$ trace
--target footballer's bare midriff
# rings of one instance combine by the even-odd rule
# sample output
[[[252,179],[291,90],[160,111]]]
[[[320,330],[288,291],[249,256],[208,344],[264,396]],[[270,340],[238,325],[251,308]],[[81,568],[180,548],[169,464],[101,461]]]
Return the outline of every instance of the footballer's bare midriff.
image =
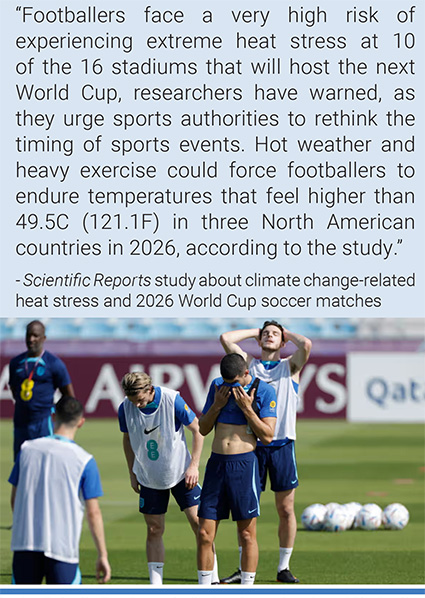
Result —
[[[212,446],[212,452],[220,454],[228,455],[252,452],[256,447],[256,443],[257,443],[255,435],[249,432],[247,425],[240,425],[217,423],[215,431],[215,435]]]

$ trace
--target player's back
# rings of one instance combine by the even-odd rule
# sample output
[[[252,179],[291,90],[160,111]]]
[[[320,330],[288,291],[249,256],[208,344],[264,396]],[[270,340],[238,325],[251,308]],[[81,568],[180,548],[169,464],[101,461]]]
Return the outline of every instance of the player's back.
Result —
[[[44,552],[48,557],[67,562],[78,562],[78,547],[85,505],[79,495],[81,478],[86,465],[92,456],[75,443],[61,436],[51,436],[24,442],[19,457],[19,475],[15,501],[12,537],[12,550],[28,550]]]

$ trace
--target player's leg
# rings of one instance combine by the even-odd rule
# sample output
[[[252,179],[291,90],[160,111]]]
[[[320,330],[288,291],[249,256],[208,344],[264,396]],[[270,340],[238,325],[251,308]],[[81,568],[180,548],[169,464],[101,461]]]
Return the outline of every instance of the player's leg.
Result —
[[[295,497],[295,489],[291,490],[285,491],[275,493],[275,503],[279,518],[279,527],[278,529],[279,543],[281,547],[286,547],[293,548],[297,530],[297,525],[294,507]]]
[[[146,547],[148,562],[164,562],[165,552],[163,541],[163,536],[165,528],[165,514],[157,515],[144,514],[144,516],[147,528]]]
[[[256,519],[260,514],[260,506],[259,501],[261,493],[261,487],[257,457],[253,451],[242,455],[228,455],[226,466],[226,488],[233,519],[237,522],[238,534],[242,548],[241,567],[241,584],[253,584],[258,562],[258,548],[256,534]]]
[[[63,584],[78,585],[82,583],[81,572],[78,563],[68,563],[45,557],[46,583],[49,584]]]
[[[186,486],[184,478],[183,480],[170,490],[180,508],[180,510],[184,512],[193,531],[196,537],[198,530],[198,508],[200,503],[201,491],[202,491],[201,487],[198,483],[194,488],[189,490]]]
[[[237,521],[238,532],[242,547],[241,570],[241,585],[251,585],[254,583],[258,562],[259,555],[256,531],[256,518],[250,519]]]
[[[198,577],[198,583],[202,585],[210,585],[212,582],[212,578],[214,566],[214,542],[218,527],[220,521],[202,518],[199,519],[199,526],[197,536],[197,555]]]
[[[165,514],[156,515],[148,514],[144,514],[147,529],[146,546],[146,550],[150,581],[151,585],[161,585],[163,580],[163,571],[165,559],[165,550],[163,540],[163,536],[165,528]]]
[[[167,490],[157,490],[141,486],[140,491],[139,510],[144,516],[147,528],[146,546],[146,550],[150,582],[153,585],[161,585],[163,578],[163,572],[165,556],[165,550],[163,542],[163,537],[165,526],[165,513],[167,512],[170,492]]]
[[[192,490],[187,490],[184,479],[176,486],[171,490],[180,508],[185,514],[197,541],[199,525],[199,520],[198,513],[202,488],[198,483]],[[212,584],[219,584],[218,567],[217,558],[214,545],[213,547],[214,557],[214,561],[212,577]]]
[[[184,512],[191,527],[191,528],[197,538],[199,522],[198,515],[198,506],[194,506],[184,509]]]
[[[15,551],[13,556],[12,567],[12,584],[41,584],[42,581],[45,574],[44,563],[44,553],[40,552],[26,551]]]
[[[214,546],[214,541],[218,526],[219,521],[229,517],[229,508],[225,485],[225,456],[213,453],[208,461],[201,494],[198,514],[199,518],[198,543],[198,581],[200,584],[217,582],[218,578]]]
[[[261,487],[261,491],[264,491],[266,487],[267,476],[268,466],[267,461],[268,453],[264,451],[264,447],[257,447],[255,452],[257,457],[258,463],[258,469]],[[241,584],[242,556],[242,546],[239,531],[238,533],[239,562],[239,568],[233,573],[227,577],[222,578],[219,583],[226,584]]]
[[[269,469],[272,489],[275,493],[275,504],[279,519],[278,535],[279,539],[279,558],[277,580],[284,583],[298,583],[299,580],[293,575],[289,569],[289,564],[295,541],[297,530],[297,525],[294,507],[295,495],[295,489],[298,485],[298,479],[294,445],[293,441],[281,447],[272,447],[268,449],[270,456],[270,460]]]

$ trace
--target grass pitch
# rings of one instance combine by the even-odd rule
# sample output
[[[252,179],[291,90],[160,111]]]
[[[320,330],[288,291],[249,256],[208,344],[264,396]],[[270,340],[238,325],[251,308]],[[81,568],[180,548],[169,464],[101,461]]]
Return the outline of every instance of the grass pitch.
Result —
[[[425,583],[424,469],[424,427],[420,425],[351,424],[339,421],[302,421],[298,422],[297,456],[300,484],[296,494],[296,510],[298,522],[304,507],[315,502],[377,502],[382,508],[392,502],[402,502],[410,511],[410,522],[403,531],[378,530],[374,532],[355,530],[340,533],[306,532],[299,523],[295,548],[291,561],[291,570],[306,584],[421,584]],[[101,503],[114,584],[149,584],[145,552],[145,524],[138,510],[138,499],[130,486],[117,422],[112,420],[88,420],[76,440],[95,456],[100,468],[104,491]],[[185,518],[171,498],[166,520],[165,543],[166,548],[165,583],[196,583],[196,557],[194,537]],[[10,487],[7,480],[12,464],[12,422],[3,420],[0,424],[1,469],[0,514],[0,584],[10,584],[11,559],[9,527],[12,519],[9,503]],[[268,584],[275,581],[278,554],[277,523],[273,493],[267,490],[261,497],[261,516],[258,521],[258,535],[260,558],[256,582]],[[225,576],[233,572],[238,564],[235,524],[229,520],[220,524],[216,543],[220,575]],[[81,538],[80,564],[85,585],[95,583],[94,570],[95,552],[86,523]],[[201,478],[210,450],[211,438],[207,437],[204,448]]]

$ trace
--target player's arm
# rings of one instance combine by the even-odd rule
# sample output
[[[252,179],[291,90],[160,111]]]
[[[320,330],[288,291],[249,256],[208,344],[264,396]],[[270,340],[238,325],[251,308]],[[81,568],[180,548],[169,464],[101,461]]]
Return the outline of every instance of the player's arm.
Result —
[[[209,408],[203,413],[199,419],[199,429],[202,436],[205,436],[210,433],[214,426],[222,408],[226,405],[230,395],[230,387],[224,386],[219,387],[215,386],[214,388],[210,388],[209,396],[210,398],[210,393],[214,392],[214,398]],[[210,403],[207,401],[206,406]]]
[[[12,485],[11,494],[11,496],[10,500],[12,512],[14,511],[14,506],[16,497],[16,493],[17,489],[16,486]]]
[[[136,476],[133,471],[133,467],[135,456],[133,450],[131,446],[129,435],[128,433],[123,433],[123,448],[129,472],[131,487],[138,495],[140,491],[140,486]]]
[[[311,352],[312,344],[311,340],[299,334],[293,333],[286,329],[284,329],[284,338],[285,342],[290,341],[297,347],[297,351],[292,355],[290,356],[289,361],[291,374],[292,376],[296,374],[300,371],[307,361]]]
[[[85,501],[88,524],[98,555],[96,563],[96,577],[99,583],[105,583],[109,581],[111,577],[111,569],[108,560],[105,538],[103,520],[101,512],[97,498],[92,498]]]
[[[253,404],[254,390],[248,395],[241,385],[232,389],[235,397],[236,402],[243,412],[248,424],[252,431],[261,442],[266,445],[271,443],[273,439],[276,422],[276,417],[266,417],[260,418],[255,412],[253,408]]]
[[[197,484],[199,480],[199,466],[202,450],[204,440],[199,430],[199,423],[197,418],[195,417],[193,421],[186,427],[192,434],[192,444],[191,461],[188,468],[185,473],[185,481],[187,489],[193,489]]]
[[[242,350],[238,343],[250,338],[254,338],[259,341],[260,328],[256,328],[250,329],[233,330],[223,333],[220,337],[220,341],[226,353],[226,354],[233,353],[238,353],[246,360],[248,365],[254,357]]]
[[[61,392],[62,396],[66,396],[75,397],[75,394],[72,383],[67,384],[59,388],[60,392]]]

